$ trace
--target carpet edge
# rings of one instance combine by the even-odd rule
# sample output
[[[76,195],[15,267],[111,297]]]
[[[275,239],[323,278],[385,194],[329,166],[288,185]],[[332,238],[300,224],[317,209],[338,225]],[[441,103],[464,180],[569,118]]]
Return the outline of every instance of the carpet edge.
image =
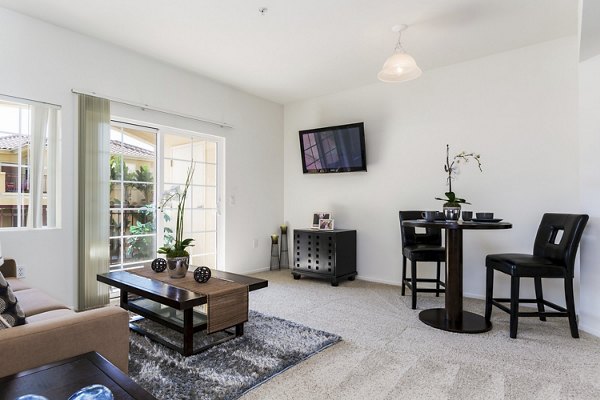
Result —
[[[336,334],[332,334],[337,336],[336,340],[317,350],[306,356],[300,360],[295,364],[291,365],[276,373],[272,375],[267,377],[262,381],[247,389],[234,399],[243,397],[246,394],[260,386],[290,369],[299,365],[303,362],[307,360],[315,355],[324,351],[343,340],[341,336]]]

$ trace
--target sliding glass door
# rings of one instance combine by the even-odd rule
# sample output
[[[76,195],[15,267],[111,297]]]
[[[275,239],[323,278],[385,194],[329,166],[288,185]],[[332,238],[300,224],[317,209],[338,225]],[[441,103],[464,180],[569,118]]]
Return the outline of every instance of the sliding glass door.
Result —
[[[184,238],[194,238],[193,247],[188,248],[191,265],[197,266],[202,265],[218,269],[221,261],[218,256],[218,233],[223,225],[218,209],[220,196],[219,173],[222,169],[219,155],[221,143],[218,138],[163,128],[142,126],[113,121],[111,126],[110,189],[110,269],[117,270],[138,267],[151,261],[158,256],[156,250],[161,246],[170,244],[174,240],[177,208],[172,203],[158,210],[163,193],[177,187],[182,188],[192,161],[196,166],[186,205],[184,223]]]

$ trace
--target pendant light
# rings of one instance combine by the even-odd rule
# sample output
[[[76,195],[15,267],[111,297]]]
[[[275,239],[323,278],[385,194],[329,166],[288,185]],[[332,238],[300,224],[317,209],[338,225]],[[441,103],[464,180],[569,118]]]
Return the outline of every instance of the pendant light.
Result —
[[[403,24],[392,27],[392,31],[398,33],[398,40],[394,52],[385,62],[382,69],[377,75],[378,79],[384,82],[391,82],[393,83],[406,81],[414,79],[418,77],[423,73],[417,65],[413,57],[406,53],[401,44],[401,32],[407,29],[408,26]]]

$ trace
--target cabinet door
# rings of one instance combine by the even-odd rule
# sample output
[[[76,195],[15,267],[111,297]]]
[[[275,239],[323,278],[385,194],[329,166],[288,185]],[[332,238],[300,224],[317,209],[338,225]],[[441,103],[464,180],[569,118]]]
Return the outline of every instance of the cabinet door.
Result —
[[[315,237],[314,233],[304,232],[295,232],[294,237],[294,267],[297,269],[309,271],[315,271],[315,261],[316,257],[315,250]]]
[[[316,247],[319,272],[327,274],[333,274],[335,271],[335,236],[330,233],[323,233],[319,235],[318,244],[317,249]]]
[[[311,233],[306,234],[306,254],[307,260],[306,267],[310,271],[315,272],[319,272],[319,251],[318,251],[320,239],[320,235],[317,233]]]
[[[334,235],[328,233],[312,232],[294,232],[294,268],[298,269],[326,275],[331,274],[335,271],[334,265],[335,255]]]
[[[308,241],[307,234],[303,232],[295,232],[294,239],[294,264],[295,268],[300,269],[307,269],[307,241]]]

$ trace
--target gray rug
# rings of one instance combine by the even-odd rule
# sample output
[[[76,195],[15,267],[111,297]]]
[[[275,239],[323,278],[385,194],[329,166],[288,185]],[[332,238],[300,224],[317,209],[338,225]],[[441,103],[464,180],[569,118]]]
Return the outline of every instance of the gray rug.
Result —
[[[129,374],[131,378],[159,399],[235,399],[274,376],[341,340],[341,336],[317,330],[286,320],[269,316],[250,310],[249,320],[244,326],[244,335],[217,346],[197,355],[185,357],[176,352],[133,332],[130,336]],[[180,340],[181,334],[168,330],[163,330],[161,326],[146,320],[143,328],[158,331],[168,341]],[[208,339],[201,334],[195,334],[195,346],[202,344]]]

